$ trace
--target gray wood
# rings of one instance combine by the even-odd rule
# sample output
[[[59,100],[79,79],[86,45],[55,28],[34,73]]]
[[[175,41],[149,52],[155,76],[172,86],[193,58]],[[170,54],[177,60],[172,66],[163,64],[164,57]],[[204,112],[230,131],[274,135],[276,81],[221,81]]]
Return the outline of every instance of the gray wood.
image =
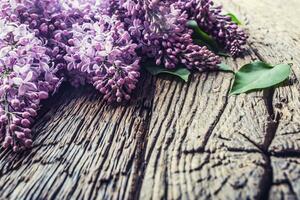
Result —
[[[289,82],[283,87],[277,88],[272,95],[272,101],[268,104],[272,112],[271,119],[275,122],[272,133],[269,138],[270,142],[267,153],[270,160],[271,172],[271,182],[269,194],[270,199],[300,199],[299,169],[297,165],[300,155],[299,151],[300,143],[300,117],[299,113],[300,99],[299,100],[300,61],[299,57],[300,53],[299,49],[300,29],[299,20],[300,2],[296,0],[292,0],[285,3],[280,1],[265,0],[267,1],[257,1],[254,5],[252,1],[241,1],[238,3],[233,3],[246,17],[249,24],[247,25],[251,37],[249,41],[250,46],[259,58],[270,63],[293,63],[293,74]]]
[[[151,78],[147,76],[146,80],[142,81],[144,87],[137,90],[138,95],[137,100],[129,105],[119,106],[110,106],[101,100],[101,96],[92,89],[87,87],[76,90],[66,87],[50,101],[45,103],[51,108],[46,109],[35,126],[36,136],[33,149],[23,155],[18,155],[11,152],[1,152],[0,159],[0,196],[9,199],[128,199],[133,197],[140,178],[139,167],[142,162],[143,141],[146,133],[147,123],[151,109],[153,84]]]
[[[285,3],[280,0],[245,0],[235,1],[218,0],[227,10],[237,14],[243,20],[250,35],[246,57],[236,59],[228,58],[223,61],[236,69],[253,60],[261,60],[274,64],[282,62],[293,63],[293,75],[288,84],[277,89],[229,97],[228,93],[232,82],[232,74],[217,72],[195,74],[189,83],[185,83],[175,78],[168,78],[161,76],[154,78],[147,75],[136,92],[136,100],[126,105],[108,105],[101,100],[101,96],[88,86],[75,90],[67,85],[51,99],[44,103],[44,107],[34,128],[36,134],[33,149],[20,155],[7,151],[0,151],[0,199],[222,199],[300,199],[300,193],[300,94],[299,90],[300,70],[300,23],[300,0],[290,0]]]

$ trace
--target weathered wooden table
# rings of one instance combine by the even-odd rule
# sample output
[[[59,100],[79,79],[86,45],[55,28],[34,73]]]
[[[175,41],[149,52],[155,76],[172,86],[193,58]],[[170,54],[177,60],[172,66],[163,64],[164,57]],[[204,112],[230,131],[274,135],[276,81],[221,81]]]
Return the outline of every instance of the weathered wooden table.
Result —
[[[161,77],[155,78],[148,76],[142,81],[142,86],[136,92],[137,100],[125,106],[110,106],[101,100],[101,96],[91,88],[87,87],[76,90],[66,86],[54,97],[46,103],[35,126],[36,136],[33,149],[21,155],[5,151],[0,152],[0,199],[138,199],[300,199],[300,47],[300,0],[244,0],[234,1],[222,0],[226,9],[237,14],[246,24],[250,36],[247,55],[244,59],[226,59],[227,63],[236,69],[248,62],[259,59],[274,64],[281,63],[294,63],[292,76],[289,85],[277,89],[237,96],[227,97],[232,81],[232,75],[227,73],[210,73],[196,74],[187,85],[177,79]]]

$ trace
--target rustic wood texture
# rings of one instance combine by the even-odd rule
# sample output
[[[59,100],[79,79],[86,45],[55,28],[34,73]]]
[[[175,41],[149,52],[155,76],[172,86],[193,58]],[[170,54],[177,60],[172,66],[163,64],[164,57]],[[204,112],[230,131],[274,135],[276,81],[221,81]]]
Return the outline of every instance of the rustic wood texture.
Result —
[[[236,70],[244,64],[254,60],[262,60],[274,64],[282,62],[293,63],[293,74],[290,80],[282,87],[254,93],[227,97],[232,81],[232,74],[217,72],[195,74],[187,84],[177,79],[161,76],[154,78],[146,75],[136,92],[137,100],[127,105],[108,105],[101,100],[101,96],[89,87],[77,89],[66,86],[50,100],[44,103],[44,107],[34,128],[36,134],[33,149],[20,155],[7,151],[0,151],[0,199],[159,199],[300,199],[300,191],[300,77],[300,0],[290,0],[286,2],[279,0],[244,0],[234,1],[217,0],[218,3],[223,3],[226,10],[236,13],[243,22],[250,36],[245,57],[236,59],[229,58],[223,60]]]

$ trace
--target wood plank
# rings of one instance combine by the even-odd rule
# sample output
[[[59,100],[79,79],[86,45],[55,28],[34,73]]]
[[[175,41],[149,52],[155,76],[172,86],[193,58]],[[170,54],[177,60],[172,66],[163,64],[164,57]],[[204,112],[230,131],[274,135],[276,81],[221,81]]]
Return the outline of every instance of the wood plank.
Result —
[[[299,113],[300,99],[299,88],[300,72],[299,45],[300,33],[299,15],[300,7],[299,9],[300,2],[296,0],[292,0],[287,3],[280,1],[267,0],[265,1],[257,1],[254,5],[252,1],[243,0],[236,3],[232,1],[245,15],[249,22],[250,42],[251,47],[261,59],[274,64],[283,62],[286,63],[293,63],[293,74],[289,82],[283,87],[277,88],[274,92],[272,99],[271,106],[273,114],[273,118],[276,123],[274,135],[270,135],[271,144],[268,149],[272,169],[272,185],[270,188],[269,199],[297,199],[300,197],[299,170],[297,166],[300,149],[300,111]]]
[[[147,120],[149,120],[153,95],[153,88],[152,79],[148,75],[137,91],[138,97],[131,105],[119,106],[108,106],[106,102],[101,101],[101,96],[93,89],[86,87],[76,90],[67,86],[55,96],[53,100],[47,102],[51,107],[43,111],[44,115],[35,126],[36,136],[32,150],[21,155],[17,155],[11,152],[2,152],[0,156],[0,196],[9,199],[130,199],[134,194],[134,189],[139,181],[139,169],[143,147],[143,143],[147,127]]]
[[[172,126],[174,119],[176,122],[188,118],[190,113],[180,112],[180,116],[160,117],[155,118],[155,112],[162,114],[174,109],[167,109],[162,111],[161,109],[154,110],[153,118],[154,122],[150,124],[150,133],[156,142],[147,146],[148,152],[153,152],[148,159],[146,156],[148,164],[141,193],[143,199],[160,199],[164,198],[177,199],[195,199],[202,198],[231,199],[260,198],[265,199],[274,196],[274,187],[271,186],[273,179],[273,172],[271,160],[268,150],[270,147],[279,122],[276,115],[277,111],[273,106],[273,91],[271,90],[264,93],[258,93],[250,95],[243,95],[236,98],[230,97],[225,104],[227,104],[219,118],[217,123],[209,122],[210,118],[206,113],[214,112],[209,107],[210,100],[206,105],[209,109],[198,109],[199,115],[194,118],[192,124],[199,124],[199,126]],[[241,11],[253,17],[248,20],[253,24],[248,26],[251,37],[250,42],[250,54],[245,61],[237,60],[236,65],[241,66],[248,59],[260,59],[268,61],[273,64],[275,61],[271,55],[277,51],[277,44],[273,39],[282,37],[270,37],[267,30],[265,35],[262,34],[265,16],[258,15],[257,12],[266,13],[261,10],[251,13],[257,6],[256,1],[245,1],[241,2],[248,5],[248,9],[241,8]],[[256,164],[248,167],[251,174],[258,174],[252,182],[252,176],[247,176],[247,170],[241,170],[241,176],[245,177],[246,184],[237,189],[227,182],[228,178],[233,178],[241,177],[236,173],[240,168],[236,164],[224,177],[219,175],[218,172],[227,169],[225,164],[221,165],[215,172],[213,165],[214,160],[207,159],[211,156],[217,157],[219,162],[222,160],[217,155],[226,155],[228,154],[241,154],[244,156],[235,156],[242,163],[246,163],[252,156],[260,158],[260,162],[253,162]],[[155,123],[159,118],[169,125],[167,131],[163,130],[158,134],[159,124]],[[258,2],[260,8],[266,10],[273,5],[271,1],[267,3]],[[253,44],[267,45],[268,52]],[[270,16],[268,19],[272,24],[278,22],[271,17],[272,12],[269,12]],[[185,101],[173,103],[178,107],[188,102]],[[204,101],[200,98],[199,102],[193,100],[193,105],[201,104]],[[269,38],[269,44],[262,43],[262,38]],[[221,185],[219,190],[214,191],[211,186]],[[180,127],[186,127],[186,133],[182,132]],[[204,100],[209,93],[202,93]],[[300,5],[294,1],[290,6]],[[278,7],[274,7],[278,13],[279,1],[277,1]],[[256,23],[252,23],[257,18],[261,20]],[[226,4],[228,8],[237,8]],[[208,125],[201,125],[202,120]],[[208,166],[209,174],[204,166]],[[160,96],[163,94],[159,93],[155,96]],[[195,171],[193,166],[198,166]],[[210,138],[208,141],[202,138]],[[192,135],[199,135],[198,138]],[[284,197],[289,197],[288,193]],[[230,162],[235,163],[232,159]],[[256,28],[259,24],[260,28]],[[163,132],[167,132],[164,136]]]
[[[299,168],[300,161],[299,157],[295,158],[291,157],[272,157],[271,160],[272,160],[273,174],[274,174],[273,183],[270,193],[270,199],[275,199],[275,196],[278,200],[281,195],[281,199],[299,199],[300,195],[300,190],[299,186],[300,182],[300,166]]]
[[[206,199],[296,199],[300,194],[298,159],[299,151],[299,79],[300,73],[298,68],[300,61],[297,55],[299,51],[299,36],[300,26],[297,22],[300,2],[296,0],[290,0],[285,5],[279,0],[251,0],[229,1],[221,0],[227,9],[238,14],[247,24],[251,36],[247,56],[243,59],[227,59],[227,63],[236,69],[251,60],[260,59],[273,63],[284,62],[293,62],[294,77],[291,85],[283,88],[233,97],[227,97],[233,75],[224,73],[210,73],[196,74],[189,83],[185,84],[177,79],[160,77],[153,79],[146,76],[137,92],[138,99],[129,105],[121,106],[108,106],[92,88],[82,88],[78,90],[71,90],[67,87],[51,100],[45,103],[46,107],[40,114],[41,119],[35,124],[36,136],[33,150],[22,155],[17,155],[10,152],[0,152],[0,196],[9,199],[48,199],[52,198],[67,199],[136,199]]]
[[[216,73],[203,73],[195,76],[187,86],[171,81],[158,80],[154,101],[153,113],[149,129],[149,136],[146,151],[145,160],[147,164],[140,196],[141,199],[232,199],[258,198],[264,196],[263,190],[269,172],[268,161],[263,153],[265,142],[266,129],[269,125],[268,116],[268,111],[265,105],[265,97],[263,93],[255,93],[248,95],[235,96],[228,98],[228,93],[232,79],[232,74]],[[235,68],[255,58],[255,54],[251,54],[244,59],[235,60],[228,59],[227,63]]]
[[[294,192],[291,190],[290,185],[282,183],[279,185],[273,185],[270,191],[270,194],[269,199],[273,199],[288,200],[296,200],[298,199]]]

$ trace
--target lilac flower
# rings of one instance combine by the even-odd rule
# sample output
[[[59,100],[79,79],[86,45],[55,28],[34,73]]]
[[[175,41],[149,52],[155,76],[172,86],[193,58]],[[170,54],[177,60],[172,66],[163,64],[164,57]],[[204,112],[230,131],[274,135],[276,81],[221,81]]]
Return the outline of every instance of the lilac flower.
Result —
[[[43,45],[42,41],[35,37],[34,33],[28,31],[27,26],[16,23],[10,23],[4,20],[0,20],[0,27],[3,31],[0,35],[0,77],[1,75],[0,84],[0,141],[5,149],[10,146],[16,151],[21,148],[30,147],[32,142],[31,132],[30,127],[37,112],[40,106],[40,100],[45,99],[58,87],[59,79],[55,75],[55,69],[50,68],[48,64],[51,59],[45,55],[46,49]]]
[[[144,27],[141,20],[139,19],[134,19],[132,22],[132,26],[129,27],[128,30],[131,36],[132,35],[133,37],[140,38],[142,34],[142,32],[144,29]]]
[[[144,44],[142,48],[144,53],[149,57],[154,57],[157,65],[163,64],[167,68],[175,68],[180,62],[190,69],[197,69],[201,71],[208,69],[214,69],[220,62],[220,58],[206,48],[193,44],[192,36],[192,30],[189,30],[186,26],[188,19],[188,14],[175,6],[175,4],[167,4],[170,6],[166,6],[163,2],[162,4],[158,3],[157,4],[151,3],[146,9],[146,15],[145,28],[143,36],[143,40]]]
[[[0,11],[0,16],[11,21],[16,21],[23,24],[27,24],[31,30],[35,32],[35,35],[45,42],[47,49],[46,54],[50,57],[52,62],[58,70],[60,70],[59,74],[63,77],[71,77],[66,74],[66,68],[67,62],[62,58],[66,53],[66,48],[72,40],[71,41],[72,36],[69,30],[74,23],[83,22],[86,18],[83,11],[89,10],[92,4],[80,2],[81,6],[81,11],[73,0],[71,5],[71,1],[53,0],[44,0],[46,1],[36,0],[31,1],[23,0],[4,0],[0,3],[0,7],[6,8]],[[74,78],[70,78],[70,82],[77,86],[78,81],[74,81]],[[71,72],[74,76],[77,73]],[[14,16],[12,20],[12,16]]]
[[[65,57],[66,60],[70,61],[68,65],[69,70],[75,69],[87,74],[90,77],[89,80],[100,92],[104,94],[104,99],[107,99],[109,102],[114,101],[120,102],[125,99],[130,100],[130,94],[135,88],[140,75],[139,70],[139,59],[136,53],[137,44],[132,43],[130,35],[124,28],[123,23],[108,16],[104,16],[96,22],[80,24],[74,24],[72,32],[74,41],[73,46],[67,47],[67,54]]]
[[[129,100],[132,92],[137,86],[140,75],[140,60],[151,58],[155,60],[157,65],[163,65],[167,68],[176,68],[180,63],[189,68],[201,71],[215,68],[221,59],[205,47],[194,44],[192,38],[193,31],[187,28],[186,24],[188,20],[196,20],[202,29],[211,35],[233,55],[237,55],[242,52],[247,36],[228,16],[222,14],[221,7],[215,7],[211,0],[117,0],[0,0],[0,6],[0,133],[0,140],[5,148],[11,146],[15,150],[30,146],[32,142],[30,127],[40,105],[40,101],[55,92],[63,80],[69,81],[72,85],[77,86],[88,83],[93,84],[95,88],[104,94],[103,98],[110,102],[117,101]]]
[[[232,55],[236,56],[244,51],[244,45],[246,44],[247,36],[244,31],[240,28],[233,22],[232,22],[230,17],[226,15],[222,14],[222,6],[214,6],[213,0],[181,0],[183,1],[178,1],[177,6],[178,7],[185,10],[188,14],[190,19],[195,19],[198,23],[201,28],[205,31],[210,34],[220,43],[224,45],[225,49],[227,49]]]

